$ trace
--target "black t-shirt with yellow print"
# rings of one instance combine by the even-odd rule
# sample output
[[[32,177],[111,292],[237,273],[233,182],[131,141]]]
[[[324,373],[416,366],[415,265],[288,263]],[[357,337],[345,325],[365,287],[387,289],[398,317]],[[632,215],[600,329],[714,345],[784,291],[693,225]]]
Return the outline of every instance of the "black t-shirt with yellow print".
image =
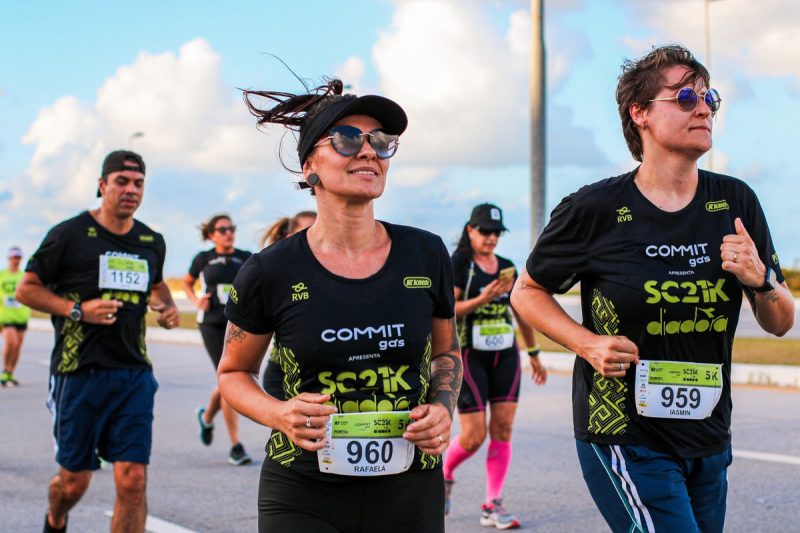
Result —
[[[68,373],[89,366],[108,368],[131,368],[150,367],[145,344],[145,316],[152,286],[162,281],[162,272],[166,250],[163,236],[135,219],[131,231],[121,236],[105,230],[87,211],[52,227],[28,263],[25,271],[35,273],[48,288],[61,297],[78,302],[99,298],[123,301],[123,306],[118,309],[116,322],[111,325],[96,325],[75,321],[57,315],[51,318],[56,334],[51,366],[51,373]]]
[[[677,212],[664,212],[645,198],[634,182],[635,171],[590,185],[564,198],[551,214],[551,219],[527,261],[527,272],[538,284],[561,294],[580,281],[583,325],[595,333],[626,336],[637,345],[642,360],[680,362],[675,371],[684,374],[695,372],[683,363],[706,363],[722,365],[719,399],[708,418],[680,419],[700,403],[700,395],[715,389],[684,385],[696,378],[662,374],[661,396],[643,397],[637,386],[637,367],[630,368],[625,379],[603,378],[583,358],[576,358],[573,376],[574,431],[577,439],[604,444],[642,444],[683,457],[707,456],[723,451],[730,442],[731,409],[730,380],[732,346],[742,301],[743,287],[734,275],[721,269],[720,246],[725,235],[735,234],[734,219],[739,216],[756,245],[763,263],[777,272],[778,282],[783,279],[764,214],[754,192],[739,179],[700,170],[697,192],[691,203]],[[640,409],[660,409],[662,405],[670,417],[640,416]],[[685,386],[669,385],[673,377]]]
[[[253,334],[274,333],[275,347],[283,375],[283,392],[287,399],[303,392],[330,394],[340,413],[409,410],[427,400],[430,372],[432,318],[453,318],[454,312],[452,269],[447,251],[440,237],[418,229],[382,222],[391,239],[391,249],[385,265],[375,274],[365,279],[349,279],[333,274],[321,265],[309,248],[305,230],[256,253],[243,265],[234,282],[226,308],[226,315],[230,322]],[[340,476],[319,473],[317,454],[298,448],[279,431],[274,429],[267,445],[268,456],[279,464],[321,479],[330,480]],[[440,458],[421,454],[417,448],[411,470],[440,468]]]
[[[461,300],[466,300],[479,296],[485,287],[499,278],[499,273],[505,269],[515,267],[511,261],[501,256],[497,256],[498,266],[497,272],[489,275],[474,261],[469,253],[457,252],[452,255],[455,286],[462,290]],[[472,330],[475,324],[512,324],[510,300],[510,292],[499,296],[492,301],[482,305],[468,315],[458,319],[461,348],[473,348]]]

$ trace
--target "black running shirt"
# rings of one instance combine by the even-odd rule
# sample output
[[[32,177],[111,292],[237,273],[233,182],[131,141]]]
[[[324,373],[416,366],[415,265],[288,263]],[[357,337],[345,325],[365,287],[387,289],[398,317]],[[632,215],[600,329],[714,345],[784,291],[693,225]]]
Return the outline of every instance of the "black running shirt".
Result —
[[[224,308],[227,301],[229,290],[237,273],[246,260],[252,255],[250,252],[236,249],[230,254],[219,254],[214,248],[199,253],[194,257],[189,268],[188,273],[193,277],[201,280],[201,293],[210,294],[208,311],[198,311],[197,319],[198,323],[213,325],[225,325],[227,321],[224,314]]]
[[[165,243],[162,235],[136,220],[128,234],[116,235],[106,230],[86,211],[53,227],[28,262],[26,271],[37,274],[45,286],[61,297],[77,302],[98,298],[121,300],[124,305],[118,309],[116,322],[111,325],[97,325],[73,321],[65,317],[52,315],[51,319],[55,330],[55,345],[52,353],[51,372],[60,374],[72,372],[84,367],[95,366],[106,368],[129,368],[150,367],[145,344],[145,316],[152,286],[162,281],[162,272],[165,256]],[[107,264],[105,277],[101,280],[101,266]]]
[[[461,252],[455,252],[452,257],[455,287],[462,290],[461,301],[479,296],[485,287],[498,278],[500,271],[515,267],[510,260],[500,256],[496,256],[498,261],[498,271],[492,274],[487,274],[473,260],[470,254]],[[510,301],[510,293],[506,293],[476,309],[473,313],[458,319],[461,348],[472,348],[472,333],[473,325],[479,322],[487,324],[491,323],[512,324]],[[518,276],[514,273],[514,280]]]
[[[576,358],[573,376],[574,431],[577,439],[604,444],[640,444],[688,458],[721,453],[730,443],[731,410],[730,379],[732,345],[741,307],[743,287],[734,275],[721,270],[720,246],[725,235],[735,234],[734,219],[739,216],[758,248],[761,260],[783,280],[764,213],[754,192],[739,179],[700,170],[696,196],[689,205],[677,212],[663,212],[644,197],[634,182],[635,171],[590,185],[564,198],[552,213],[551,218],[527,262],[527,272],[539,285],[561,294],[580,281],[583,325],[597,334],[626,336],[638,346],[641,359],[648,360],[722,364],[721,397],[709,417],[695,420],[645,417],[637,413],[636,370],[630,369],[624,379],[603,378],[583,358]],[[656,400],[674,409],[674,396]],[[677,407],[686,407],[687,398],[680,398]]]
[[[331,273],[321,265],[310,250],[305,230],[279,242],[252,256],[237,275],[226,309],[226,315],[230,322],[253,334],[274,333],[275,346],[282,371],[285,398],[291,398],[302,392],[329,393],[340,413],[408,410],[427,401],[430,376],[432,318],[448,319],[454,317],[454,294],[451,262],[444,244],[439,237],[419,229],[382,222],[391,239],[391,249],[386,263],[376,274],[364,279],[349,279]],[[279,464],[322,479],[339,477],[319,472],[317,454],[298,448],[279,431],[274,429],[266,449],[268,456]],[[417,449],[412,469],[432,469],[440,467],[440,458],[423,454]]]

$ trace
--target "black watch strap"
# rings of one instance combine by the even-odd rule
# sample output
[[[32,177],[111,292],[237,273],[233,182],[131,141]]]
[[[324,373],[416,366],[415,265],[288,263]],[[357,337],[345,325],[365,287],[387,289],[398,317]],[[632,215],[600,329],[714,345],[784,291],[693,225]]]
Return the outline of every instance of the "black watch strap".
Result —
[[[754,287],[753,290],[756,293],[760,293],[769,292],[775,289],[777,282],[777,277],[776,272],[772,269],[768,267],[766,272],[764,284],[759,287]]]
[[[83,319],[83,315],[80,302],[76,302],[73,306],[68,315],[71,320],[75,322],[79,322]]]

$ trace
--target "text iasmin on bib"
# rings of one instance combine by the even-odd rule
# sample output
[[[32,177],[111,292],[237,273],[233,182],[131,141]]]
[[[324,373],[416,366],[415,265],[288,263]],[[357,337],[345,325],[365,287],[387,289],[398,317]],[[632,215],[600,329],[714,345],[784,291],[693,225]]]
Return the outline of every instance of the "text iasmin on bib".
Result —
[[[414,460],[414,444],[401,437],[410,422],[409,416],[410,410],[389,412],[345,413],[332,415],[327,426],[326,437],[327,443],[325,447],[317,452],[320,472],[352,476],[372,476],[398,474],[408,470]]]
[[[130,291],[147,292],[149,277],[149,268],[147,260],[128,257],[114,256],[105,254],[99,256],[99,288],[104,289],[112,289]]]
[[[722,391],[722,365],[686,362],[641,360],[636,369],[636,400],[638,413],[643,416],[659,418],[684,419],[697,420],[709,417],[720,399]]]

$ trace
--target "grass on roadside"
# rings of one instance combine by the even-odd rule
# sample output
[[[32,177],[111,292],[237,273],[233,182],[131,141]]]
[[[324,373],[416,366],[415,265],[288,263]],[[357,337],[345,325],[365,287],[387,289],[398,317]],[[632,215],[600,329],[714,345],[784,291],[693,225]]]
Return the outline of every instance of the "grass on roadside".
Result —
[[[794,339],[770,338],[735,338],[733,352],[733,361],[737,363],[756,364],[800,365],[800,340]],[[543,351],[568,352],[568,350],[538,332],[537,339]]]
[[[737,338],[734,343],[733,354],[733,361],[738,363],[759,364],[800,365],[800,340],[796,339],[768,338]],[[537,339],[543,351],[562,352],[569,352],[567,350],[540,333],[537,333]],[[182,312],[180,316],[180,328],[197,329],[196,312]],[[146,319],[148,327],[158,327],[156,320],[157,314],[153,312],[148,312]],[[49,315],[35,311],[31,315],[37,318],[49,318]]]

